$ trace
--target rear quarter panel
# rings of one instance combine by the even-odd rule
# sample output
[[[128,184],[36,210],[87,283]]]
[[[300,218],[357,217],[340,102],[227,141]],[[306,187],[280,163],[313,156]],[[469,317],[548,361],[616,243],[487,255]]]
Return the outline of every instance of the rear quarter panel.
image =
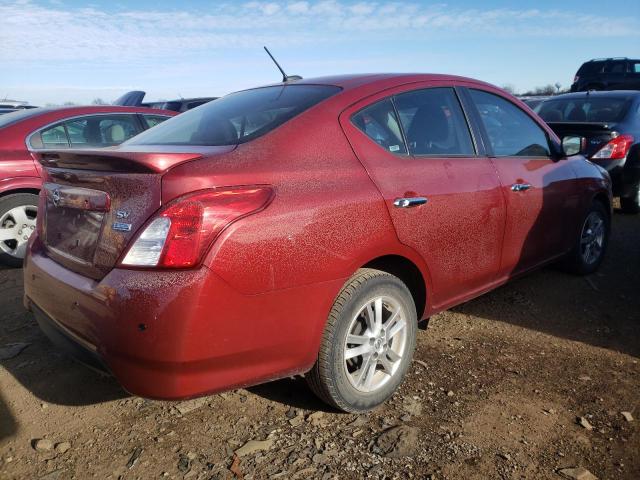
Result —
[[[3,141],[0,135],[0,194],[5,194],[15,190],[26,189],[39,190],[41,186],[42,181],[40,177],[41,170],[30,153],[26,148],[24,144],[17,141]]]
[[[348,278],[360,266],[381,255],[404,252],[405,248],[399,244],[381,196],[351,149],[338,123],[339,103],[328,101],[285,124],[276,130],[225,155],[214,159],[202,159],[176,167],[163,177],[163,204],[180,194],[199,189],[223,186],[261,184],[271,185],[275,192],[274,200],[264,211],[240,220],[226,229],[213,245],[204,263],[229,284],[244,294],[256,294],[308,284]]]
[[[315,361],[325,323],[334,301],[345,282],[357,269],[375,258],[389,254],[403,255],[424,270],[422,262],[415,252],[400,244],[380,194],[353,153],[338,123],[339,108],[328,106],[308,112],[268,134],[225,155],[210,159],[195,160],[174,168],[163,177],[163,204],[183,193],[204,188],[239,185],[265,184],[273,186],[275,197],[265,210],[233,223],[216,239],[203,264],[234,291],[244,296],[246,305],[272,305],[264,310],[233,320],[235,327],[255,339],[256,343],[267,349],[276,342],[275,330],[283,333],[291,343],[278,346],[286,352],[287,372],[308,370]],[[215,312],[219,305],[212,301],[219,293],[215,291],[203,291],[200,304],[201,310]],[[259,329],[266,326],[272,329],[255,337]],[[261,362],[275,361],[263,356]]]

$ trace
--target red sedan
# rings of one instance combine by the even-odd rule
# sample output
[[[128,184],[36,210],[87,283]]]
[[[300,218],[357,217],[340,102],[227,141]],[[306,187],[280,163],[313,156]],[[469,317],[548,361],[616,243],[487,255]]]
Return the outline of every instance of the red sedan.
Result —
[[[27,240],[35,228],[37,208],[37,196],[42,184],[40,164],[34,160],[34,154],[42,149],[61,148],[93,148],[117,145],[177,113],[161,110],[151,110],[147,108],[128,108],[109,106],[84,106],[76,107],[27,109],[0,116],[0,262],[13,266],[21,266],[25,252]]]
[[[146,397],[175,400],[304,373],[312,389],[327,402],[344,411],[366,411],[385,401],[399,386],[412,358],[418,325],[431,315],[472,298],[546,263],[561,261],[571,271],[583,274],[597,270],[606,249],[611,213],[611,185],[607,173],[578,154],[582,144],[580,137],[558,138],[529,108],[500,89],[471,79],[438,75],[357,75],[297,81],[238,92],[179,116],[109,151],[46,151],[38,156],[46,171],[36,234],[30,242],[25,263],[25,302],[51,339],[73,351],[85,361],[110,370],[128,391]]]

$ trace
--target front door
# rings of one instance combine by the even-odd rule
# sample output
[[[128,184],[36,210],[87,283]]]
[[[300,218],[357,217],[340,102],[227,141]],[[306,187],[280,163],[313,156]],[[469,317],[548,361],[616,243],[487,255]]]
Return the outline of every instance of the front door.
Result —
[[[573,222],[565,216],[575,210],[577,198],[573,191],[575,175],[568,162],[553,160],[549,139],[544,129],[528,114],[506,99],[490,92],[476,89],[468,89],[469,96],[475,107],[488,144],[487,148],[500,178],[507,209],[505,236],[501,266],[501,276],[507,276],[523,272],[562,253],[566,246],[567,232]]]
[[[357,155],[382,194],[400,241],[418,252],[425,260],[431,277],[432,291],[428,292],[429,304],[436,309],[464,300],[488,288],[496,278],[500,264],[505,217],[504,203],[495,169],[490,160],[479,151],[472,137],[455,89],[438,82],[428,84],[412,85],[378,94],[355,105],[341,114],[341,123]]]

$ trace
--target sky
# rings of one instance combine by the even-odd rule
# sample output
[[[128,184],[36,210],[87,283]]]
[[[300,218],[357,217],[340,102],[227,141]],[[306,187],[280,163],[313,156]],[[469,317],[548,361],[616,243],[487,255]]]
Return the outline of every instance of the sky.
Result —
[[[97,98],[110,102],[128,90],[146,90],[148,100],[201,96],[219,96],[244,88],[275,82],[282,78],[261,47],[267,45],[288,74],[297,74],[307,78],[334,74],[374,72],[413,72],[450,73],[476,78],[501,86],[508,85],[520,91],[557,82],[568,88],[580,64],[592,58],[617,56],[640,57],[640,1],[619,0],[609,10],[602,1],[578,0],[519,2],[495,0],[440,3],[422,1],[300,0],[246,1],[153,0],[80,2],[75,0],[0,0],[0,99],[6,97],[41,105],[66,102],[88,103]]]

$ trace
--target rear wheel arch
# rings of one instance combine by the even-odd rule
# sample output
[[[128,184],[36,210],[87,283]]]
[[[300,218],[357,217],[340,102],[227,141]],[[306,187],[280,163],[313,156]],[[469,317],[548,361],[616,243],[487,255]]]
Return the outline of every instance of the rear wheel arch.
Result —
[[[419,321],[424,317],[427,305],[427,284],[425,276],[419,266],[411,260],[404,256],[395,254],[390,254],[375,258],[359,268],[365,268],[379,270],[390,274],[400,279],[408,288],[413,298],[416,309],[416,316]]]
[[[17,189],[12,189],[0,192],[0,198],[15,194],[23,193],[27,193],[37,195],[39,195],[40,189],[34,188],[19,188]]]
[[[342,288],[331,309],[313,367],[305,375],[308,385],[317,396],[329,404],[343,411],[355,413],[371,410],[385,401],[393,394],[402,382],[411,361],[415,347],[417,323],[411,294],[406,285],[398,277],[380,270],[369,268],[360,268],[350,277]],[[385,308],[390,311],[390,315],[384,315]],[[367,307],[369,314],[363,314]],[[372,306],[376,302],[375,313]]]
[[[599,192],[594,195],[592,202],[597,202],[601,203],[607,212],[610,218],[611,216],[612,206],[610,202],[610,200],[608,196],[605,192]]]

